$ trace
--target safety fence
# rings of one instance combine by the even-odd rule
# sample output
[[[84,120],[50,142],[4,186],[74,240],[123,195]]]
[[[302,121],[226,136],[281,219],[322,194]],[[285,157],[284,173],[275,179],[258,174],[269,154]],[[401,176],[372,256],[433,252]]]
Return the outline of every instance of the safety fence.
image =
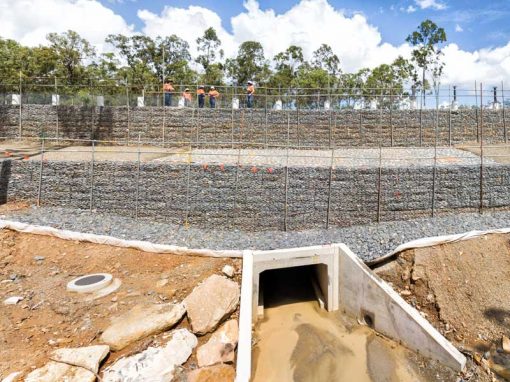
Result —
[[[3,144],[7,159],[1,163],[0,201],[30,200],[39,204],[111,212],[134,217],[161,220],[179,225],[218,229],[275,230],[291,230],[351,225],[467,211],[483,211],[510,208],[510,149],[505,145],[486,145],[482,138],[479,145],[464,146],[462,151],[448,147],[414,148],[385,148],[302,150],[298,148],[212,149],[207,147],[167,148],[144,145],[140,137],[128,146],[110,146],[110,142],[92,141],[71,142],[66,145],[53,139],[42,138],[38,145],[8,147],[9,141]]]
[[[497,109],[509,106],[509,99],[503,83],[492,84],[486,86],[475,82],[472,87],[443,86],[436,89],[429,89],[424,94],[409,88],[384,86],[378,87],[353,87],[339,86],[327,88],[274,88],[256,85],[252,107],[266,109],[314,110],[345,109],[393,109],[398,110],[431,109],[439,108],[456,110],[470,108],[488,108]],[[17,83],[6,82],[0,79],[0,104],[26,104],[74,106],[100,106],[152,107],[165,106],[165,95],[163,91],[163,84],[154,85],[140,84],[136,85],[117,80],[105,81],[91,79],[82,84],[69,84],[66,79],[50,78],[21,78]],[[214,86],[220,95],[216,98],[216,107],[225,108],[239,108],[248,107],[247,93],[244,86],[219,86]],[[199,108],[197,92],[200,84],[175,84],[168,106]],[[186,103],[182,97],[186,89],[190,91],[191,101]],[[206,96],[204,107],[210,107],[210,97]],[[205,85],[205,91],[207,95],[212,85]]]

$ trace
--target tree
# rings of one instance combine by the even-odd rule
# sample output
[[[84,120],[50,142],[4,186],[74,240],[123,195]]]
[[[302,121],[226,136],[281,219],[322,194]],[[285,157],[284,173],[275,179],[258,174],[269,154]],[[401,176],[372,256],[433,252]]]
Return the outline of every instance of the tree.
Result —
[[[353,102],[354,104],[357,100],[361,100],[366,88],[366,82],[370,74],[370,70],[368,68],[364,68],[355,73],[344,73],[340,75],[341,88],[345,95],[345,99],[347,102],[347,107],[351,107]]]
[[[197,44],[197,51],[202,54],[198,55],[195,61],[203,67],[205,72],[201,79],[204,84],[214,84],[218,85],[223,83],[223,71],[224,67],[223,64],[214,62],[218,54],[220,59],[222,59],[224,54],[223,50],[218,48],[221,46],[221,42],[216,33],[214,28],[211,27],[204,31],[204,35],[196,40]]]
[[[328,72],[332,76],[336,76],[340,74],[340,60],[337,55],[333,53],[332,48],[326,44],[322,44],[317,50],[313,52],[312,63],[313,67],[322,69]]]
[[[421,86],[423,98],[423,104],[425,104],[426,72],[431,68],[434,85],[435,87],[439,85],[439,81],[445,64],[441,61],[443,54],[440,46],[448,40],[444,29],[439,27],[433,22],[427,19],[421,23],[417,30],[408,36],[405,40],[415,48],[412,52],[412,58],[415,63],[422,71],[422,75]]]
[[[195,61],[201,65],[206,72],[210,64],[214,63],[216,58],[218,49],[221,45],[221,41],[220,41],[214,28],[210,27],[204,33],[202,37],[197,38],[197,51],[202,54],[198,55]],[[220,58],[223,58],[223,50],[220,49],[218,53]]]
[[[47,34],[47,39],[50,43],[50,47],[55,52],[57,63],[56,71],[60,77],[65,77],[69,85],[82,84],[86,77],[86,64],[92,62],[95,57],[95,51],[88,41],[72,30],[60,34],[54,33]]]
[[[264,56],[264,51],[262,46],[259,42],[253,41],[245,41],[240,45],[237,56],[232,59],[228,59],[225,66],[228,74],[235,84],[244,84],[249,80],[253,80],[260,84],[266,82],[269,74],[269,66]]]
[[[284,51],[279,53],[274,57],[275,67],[275,71],[270,81],[272,87],[277,87],[290,88],[296,77],[300,66],[304,64],[303,52],[301,47],[292,45]]]

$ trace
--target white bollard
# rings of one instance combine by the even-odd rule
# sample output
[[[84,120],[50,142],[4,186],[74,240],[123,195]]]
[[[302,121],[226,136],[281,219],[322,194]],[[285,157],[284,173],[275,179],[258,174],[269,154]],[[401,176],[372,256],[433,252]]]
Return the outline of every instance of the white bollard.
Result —
[[[137,107],[143,107],[145,106],[144,102],[144,98],[142,95],[141,97],[137,97]]]
[[[96,96],[96,106],[99,107],[104,107],[104,96]]]
[[[281,100],[277,100],[274,105],[273,108],[275,110],[282,110],[283,108],[283,104]]]
[[[52,94],[52,99],[51,97],[52,101],[50,102],[52,102],[52,106],[59,106],[60,102],[60,96],[57,94]]]
[[[238,98],[233,98],[232,101],[232,108],[235,109],[239,109],[239,107],[240,103]]]
[[[21,96],[18,94],[12,94],[11,103],[11,105],[21,105]]]
[[[330,101],[328,100],[327,99],[324,103],[324,110],[330,110]]]

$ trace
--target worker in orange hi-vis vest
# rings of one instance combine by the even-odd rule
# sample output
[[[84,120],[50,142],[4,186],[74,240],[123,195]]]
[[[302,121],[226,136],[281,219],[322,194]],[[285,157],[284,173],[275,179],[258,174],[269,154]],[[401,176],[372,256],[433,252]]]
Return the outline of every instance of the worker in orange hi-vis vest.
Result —
[[[209,100],[210,108],[215,108],[216,106],[216,100],[219,96],[220,95],[218,91],[216,90],[214,86],[211,86],[208,94],[209,96]]]
[[[247,94],[247,106],[248,108],[252,108],[253,106],[253,99],[255,91],[255,89],[252,81],[248,81],[247,84],[247,90],[246,88]]]
[[[184,106],[191,106],[192,100],[192,95],[189,88],[186,88],[182,94],[182,96],[184,99]]]
[[[163,87],[164,97],[164,102],[165,106],[171,106],[172,102],[172,93],[174,92],[173,81],[171,80],[166,80]]]
[[[203,85],[202,85],[200,86],[199,86],[197,91],[198,101],[198,106],[199,108],[203,108],[205,104],[205,98],[206,94],[205,93],[205,89]]]

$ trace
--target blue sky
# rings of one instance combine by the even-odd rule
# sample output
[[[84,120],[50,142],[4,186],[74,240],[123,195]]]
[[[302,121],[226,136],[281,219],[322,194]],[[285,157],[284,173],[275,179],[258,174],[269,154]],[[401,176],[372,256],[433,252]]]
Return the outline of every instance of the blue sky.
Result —
[[[104,40],[110,34],[126,34],[143,33],[151,37],[176,35],[188,42],[192,56],[198,55],[196,41],[209,26],[216,29],[227,58],[235,56],[240,43],[249,40],[259,41],[263,46],[266,58],[270,58],[292,45],[301,45],[306,59],[310,59],[314,51],[323,43],[329,44],[340,59],[342,71],[351,72],[390,63],[399,56],[409,58],[412,49],[404,40],[427,17],[446,29],[449,42],[443,47],[445,67],[443,78],[444,84],[473,84],[475,80],[493,83],[510,80],[510,0],[481,1],[477,0],[387,0],[376,1],[334,0],[249,0],[241,1],[219,0],[0,0],[0,37],[14,39],[28,46],[47,44],[46,34],[53,32],[61,33],[72,29],[92,43],[98,53],[112,50]]]
[[[339,10],[343,10],[348,15],[359,12],[365,15],[369,23],[378,28],[384,41],[397,45],[402,43],[407,35],[424,19],[429,18],[446,29],[449,42],[457,43],[464,50],[472,50],[503,45],[510,40],[510,1],[506,0],[483,1],[467,0],[446,0],[440,3],[444,5],[445,9],[435,9],[431,7],[423,9],[413,0],[388,0],[374,1],[330,0],[329,3]],[[123,16],[128,23],[133,24],[139,29],[144,24],[137,16],[138,9],[147,9],[158,15],[165,6],[188,8],[191,4],[212,10],[221,17],[223,26],[227,31],[231,32],[230,18],[237,15],[245,10],[242,1],[220,0],[211,1],[201,0],[175,0],[171,1],[159,0],[125,0],[120,2],[116,0],[102,0],[103,4]],[[287,11],[298,1],[284,0],[259,0],[261,9],[273,9],[278,15]]]

